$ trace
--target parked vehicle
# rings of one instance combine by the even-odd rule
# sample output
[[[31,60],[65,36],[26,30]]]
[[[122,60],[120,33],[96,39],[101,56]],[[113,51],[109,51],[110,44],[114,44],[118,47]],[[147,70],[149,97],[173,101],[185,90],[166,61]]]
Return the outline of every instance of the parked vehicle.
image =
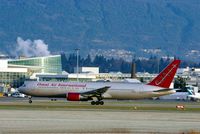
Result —
[[[19,93],[20,92],[16,92],[14,93],[10,96],[17,98],[22,98],[26,97],[25,94]]]

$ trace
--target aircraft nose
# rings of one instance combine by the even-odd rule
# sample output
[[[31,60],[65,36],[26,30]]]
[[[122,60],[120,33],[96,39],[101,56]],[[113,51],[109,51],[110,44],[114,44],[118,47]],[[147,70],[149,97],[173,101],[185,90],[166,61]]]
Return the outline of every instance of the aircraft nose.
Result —
[[[24,88],[23,87],[19,87],[18,90],[20,93],[24,93]]]

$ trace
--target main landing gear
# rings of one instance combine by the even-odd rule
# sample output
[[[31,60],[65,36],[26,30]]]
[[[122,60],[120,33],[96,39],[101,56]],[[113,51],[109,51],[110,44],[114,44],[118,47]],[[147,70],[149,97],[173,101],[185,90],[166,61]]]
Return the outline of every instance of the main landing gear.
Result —
[[[100,96],[99,96],[97,97],[97,101],[91,101],[91,105],[104,105],[104,101],[102,101],[102,97]]]
[[[57,101],[57,99],[51,99],[51,101]]]
[[[104,102],[102,101],[93,101],[92,100],[91,105],[104,105]]]
[[[30,105],[32,102],[32,97],[30,95],[29,100]]]

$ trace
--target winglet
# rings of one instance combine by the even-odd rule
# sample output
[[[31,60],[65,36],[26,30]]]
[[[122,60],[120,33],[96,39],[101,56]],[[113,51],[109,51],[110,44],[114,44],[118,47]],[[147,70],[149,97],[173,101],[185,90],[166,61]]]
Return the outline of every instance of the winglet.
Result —
[[[179,66],[181,61],[179,60],[175,60],[171,62],[160,74],[149,83],[147,84],[149,85],[162,87],[166,88],[170,88],[169,87],[174,77]]]
[[[195,95],[195,92],[192,90],[191,89],[187,89],[189,95]]]

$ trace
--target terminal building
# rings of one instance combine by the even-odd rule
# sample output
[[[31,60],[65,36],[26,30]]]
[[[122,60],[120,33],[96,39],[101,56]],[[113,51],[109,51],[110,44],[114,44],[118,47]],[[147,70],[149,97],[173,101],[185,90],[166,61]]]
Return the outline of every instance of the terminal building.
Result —
[[[17,87],[21,85],[25,80],[28,76],[28,68],[20,67],[16,67],[8,64],[8,60],[0,60],[0,85],[4,87]]]
[[[22,58],[15,60],[9,60],[8,63],[10,65],[22,67],[24,66],[25,67],[39,68],[36,70],[34,70],[34,73],[46,73],[57,74],[61,74],[62,72],[61,56],[59,55],[56,55],[52,56],[39,57],[29,58],[24,58],[20,59]]]
[[[11,87],[17,88],[18,87],[22,85],[26,79],[35,78],[36,74],[62,74],[61,56],[59,55],[56,55],[52,56],[39,57],[29,58],[11,59],[4,58],[6,59],[0,58],[0,86],[8,89]]]

